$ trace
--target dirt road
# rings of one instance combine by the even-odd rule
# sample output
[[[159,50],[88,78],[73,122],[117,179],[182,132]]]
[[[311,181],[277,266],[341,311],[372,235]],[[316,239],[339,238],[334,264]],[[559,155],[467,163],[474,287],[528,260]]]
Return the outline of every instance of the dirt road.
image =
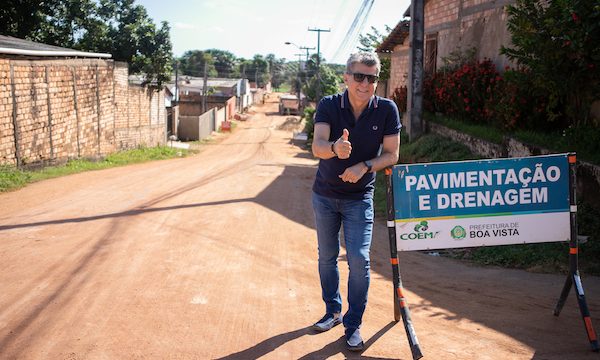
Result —
[[[286,117],[276,115],[277,103],[273,102],[255,108],[255,113],[232,134],[193,157],[85,173],[37,183],[18,191],[0,195],[0,359],[267,359],[411,359],[403,326],[393,321],[392,287],[385,222],[376,223],[372,257],[372,284],[362,332],[368,348],[360,355],[347,352],[343,346],[341,325],[324,334],[313,334],[308,327],[323,314],[317,270],[316,241],[309,195],[317,162],[310,154],[289,142],[292,132]],[[573,292],[559,318],[551,315],[565,277],[494,268],[479,268],[420,253],[401,253],[400,258],[402,274],[417,333],[426,359],[600,359],[600,355],[590,351]],[[583,275],[584,286],[595,327],[600,329],[600,279]],[[344,294],[347,275],[344,254],[340,259]]]

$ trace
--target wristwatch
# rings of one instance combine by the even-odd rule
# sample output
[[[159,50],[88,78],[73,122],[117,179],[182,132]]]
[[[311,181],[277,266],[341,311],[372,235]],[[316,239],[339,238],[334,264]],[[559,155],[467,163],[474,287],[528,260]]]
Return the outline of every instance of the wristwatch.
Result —
[[[369,160],[367,160],[363,162],[367,168],[367,173],[370,173],[372,170],[372,162]]]
[[[338,156],[338,155],[335,150],[334,147],[334,146],[336,142],[336,141],[332,142],[331,143],[331,151],[337,158]]]

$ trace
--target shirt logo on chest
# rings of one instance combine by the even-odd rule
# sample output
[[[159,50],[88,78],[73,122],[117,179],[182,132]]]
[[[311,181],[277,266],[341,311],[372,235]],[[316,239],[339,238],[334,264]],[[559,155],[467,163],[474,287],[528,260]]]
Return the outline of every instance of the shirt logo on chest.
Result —
[[[373,131],[377,131],[378,130],[378,126],[376,125],[375,124],[372,128]]]

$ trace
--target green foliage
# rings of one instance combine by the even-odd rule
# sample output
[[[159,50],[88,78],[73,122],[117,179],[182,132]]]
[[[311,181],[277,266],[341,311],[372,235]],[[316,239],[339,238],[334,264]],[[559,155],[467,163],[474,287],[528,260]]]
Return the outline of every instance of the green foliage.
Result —
[[[359,51],[368,52],[374,52],[376,48],[380,45],[391,32],[393,29],[386,25],[384,32],[380,32],[377,28],[371,26],[371,31],[365,34],[359,34],[359,41],[360,45],[356,47]],[[379,60],[381,61],[380,81],[384,81],[389,80],[390,74],[391,58],[383,58]]]
[[[340,75],[337,75],[331,67],[326,64],[321,64],[320,66],[319,77],[316,73],[316,65],[313,61],[313,65],[306,72],[314,74],[306,83],[303,87],[304,94],[312,101],[317,101],[317,87],[320,83],[321,96],[325,96],[338,93],[339,91],[339,85],[342,80]],[[317,59],[315,54],[313,59]]]
[[[231,52],[217,49],[208,49],[203,53],[210,55],[212,59],[212,65],[217,73],[216,76],[222,78],[230,78],[234,75],[235,68],[237,65],[237,59],[235,55]]]
[[[382,43],[392,30],[389,26],[385,25],[385,29],[383,33],[373,26],[372,25],[370,31],[365,34],[359,34],[359,45],[357,47],[358,50],[364,52],[372,52]]]
[[[307,144],[312,144],[312,143],[314,136],[314,115],[316,111],[316,109],[311,107],[305,107],[303,112],[302,119],[304,120],[305,126],[303,130],[307,135]]]
[[[159,28],[154,23],[143,6],[135,4],[135,0],[55,0],[40,2],[9,0],[0,11],[0,33],[57,46],[78,49],[84,51],[111,53],[114,60],[129,62],[131,74],[140,73],[145,75],[145,82],[160,85],[170,77],[171,69],[172,47],[169,34],[169,25],[164,21]]]
[[[439,70],[441,73],[452,72],[459,70],[463,65],[475,63],[477,61],[476,56],[477,49],[475,47],[471,47],[464,50],[459,46],[451,52],[446,56],[441,58],[442,62],[442,65]]]
[[[31,179],[31,175],[28,173],[9,166],[0,166],[0,192],[4,192],[13,189],[22,187],[26,185]]]
[[[93,161],[82,159],[78,159],[72,160],[63,165],[48,167],[38,170],[23,170],[8,166],[0,166],[0,192],[14,190],[25,186],[29,183],[86,171],[103,169],[118,166],[155,160],[159,160],[173,158],[187,155],[190,151],[162,146],[149,148],[147,147],[141,147],[136,149],[119,152],[111,154],[101,161]]]
[[[479,158],[471,152],[469,148],[462,144],[453,141],[448,138],[433,134],[427,134],[412,142],[403,141],[400,147],[400,158],[399,163],[413,163],[428,162],[449,161],[473,159]]]
[[[501,48],[502,53],[528,71],[530,80],[530,87],[538,93],[548,93],[548,104],[546,108],[550,121],[567,117],[565,123],[575,126],[590,125],[589,109],[592,102],[597,99],[600,92],[600,5],[597,1],[581,0],[561,0],[542,2],[535,0],[517,0],[515,4],[507,7],[509,17],[507,26],[512,36],[510,46]]]
[[[3,0],[3,4],[0,8],[0,34],[21,38],[26,38],[35,41],[42,41],[41,24],[44,24],[47,15],[58,5],[59,1],[43,1]]]
[[[424,117],[427,121],[431,121],[466,134],[498,144],[502,144],[504,140],[504,131],[489,126],[456,120],[450,117],[442,115],[434,115],[425,111]]]
[[[424,83],[424,108],[431,112],[439,112],[477,123],[491,123],[493,119],[493,113],[490,109],[494,106],[498,85],[502,79],[491,60],[487,59],[483,61],[475,61],[462,64],[456,63],[443,68],[432,76],[427,78]]]
[[[207,76],[212,77],[216,77],[218,73],[215,66],[215,62],[211,54],[207,51],[193,50],[188,50],[178,60],[180,74],[196,77],[204,77],[205,65],[206,63],[206,68]]]
[[[252,60],[241,60],[239,66],[242,76],[252,81],[257,83],[259,87],[263,87],[270,79],[269,62],[261,55],[256,54]]]
[[[531,86],[531,81],[529,72],[518,69],[514,69],[506,68],[502,78],[498,82],[495,88],[494,101],[490,102],[487,109],[490,113],[496,126],[509,131],[517,129],[543,129],[547,127],[548,121],[547,109],[549,105],[548,98],[548,94]]]
[[[594,163],[600,166],[600,128],[589,126],[580,126],[578,127],[570,127],[562,131],[543,132],[532,130],[518,130],[513,133],[512,136],[528,144],[532,144],[558,152],[576,152],[579,159]]]

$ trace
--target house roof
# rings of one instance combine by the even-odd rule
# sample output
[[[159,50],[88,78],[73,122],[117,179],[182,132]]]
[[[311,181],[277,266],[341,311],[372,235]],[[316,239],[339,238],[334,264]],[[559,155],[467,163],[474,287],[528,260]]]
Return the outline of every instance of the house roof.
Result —
[[[185,76],[179,76],[179,88],[187,90],[202,89],[204,86],[204,79],[195,77]],[[229,88],[236,87],[240,79],[214,78],[207,78],[207,86],[217,88]],[[172,84],[174,88],[174,80]]]
[[[381,43],[375,50],[378,53],[386,53],[393,52],[393,48],[397,45],[404,43],[405,40],[409,35],[410,20],[401,20],[396,26],[390,33]]]
[[[37,56],[68,57],[80,57],[103,58],[109,58],[113,56],[111,54],[87,52],[72,49],[49,45],[28,40],[8,36],[0,35],[0,53],[16,55]]]

